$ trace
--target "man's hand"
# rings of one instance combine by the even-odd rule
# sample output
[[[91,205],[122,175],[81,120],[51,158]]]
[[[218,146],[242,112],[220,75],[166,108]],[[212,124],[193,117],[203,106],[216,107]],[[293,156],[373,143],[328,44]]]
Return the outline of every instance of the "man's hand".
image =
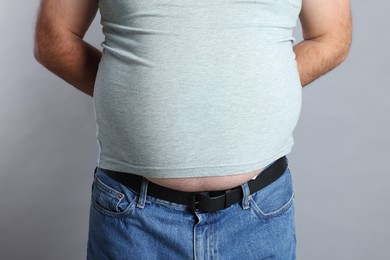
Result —
[[[38,62],[57,75],[81,91],[92,96],[98,66],[101,56],[101,52],[91,45],[82,40],[98,10],[97,0],[68,0],[64,1],[54,0],[41,0],[36,23],[35,34],[34,56]]]
[[[293,47],[294,49],[302,86],[304,86],[333,69],[345,60],[349,51],[352,39],[352,26],[350,6],[350,0],[302,0],[302,9],[300,15],[300,19],[302,26],[304,40]]]

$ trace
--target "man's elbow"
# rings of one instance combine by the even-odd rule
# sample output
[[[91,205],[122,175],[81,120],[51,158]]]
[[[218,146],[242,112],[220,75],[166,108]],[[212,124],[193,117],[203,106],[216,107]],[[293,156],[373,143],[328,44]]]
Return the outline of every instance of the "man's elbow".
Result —
[[[35,38],[33,50],[34,57],[38,63],[39,63],[45,67],[47,67],[57,59],[55,58],[59,55],[58,51],[59,52],[61,47],[61,43],[53,37],[49,35],[41,35]]]
[[[34,43],[33,52],[33,53],[35,60],[41,64],[43,63],[43,52],[42,48],[39,44],[39,43],[35,41]]]
[[[34,57],[36,61],[45,66],[46,61],[47,62],[49,54],[49,49],[53,44],[51,37],[43,32],[37,31],[35,35],[34,41],[33,52]]]
[[[77,53],[77,47],[76,38],[69,34],[62,33],[58,33],[54,34],[42,32],[43,33],[37,33],[34,42],[34,46],[33,51],[35,59],[43,66],[50,70],[52,70],[61,65],[61,63],[73,61],[76,57]]]
[[[338,63],[340,64],[346,60],[349,54],[351,48],[352,42],[352,22],[350,19],[349,22],[341,26],[342,30],[339,30],[337,34],[333,37],[335,44],[336,53]]]
[[[352,36],[346,34],[342,35],[338,34],[338,35],[329,36],[324,38],[322,42],[323,42],[323,56],[327,61],[328,59],[328,70],[331,70],[343,63],[348,57],[350,51],[351,45],[352,39],[351,41]]]
[[[351,35],[344,37],[343,41],[338,44],[338,53],[337,57],[338,59],[338,63],[340,64],[345,61],[348,57],[350,52],[352,41],[352,35]]]

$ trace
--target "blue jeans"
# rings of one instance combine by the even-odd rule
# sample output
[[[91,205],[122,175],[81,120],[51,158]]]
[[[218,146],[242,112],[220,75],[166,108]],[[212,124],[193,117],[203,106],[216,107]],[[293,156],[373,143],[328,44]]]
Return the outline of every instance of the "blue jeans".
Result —
[[[112,259],[116,260],[129,259],[143,260],[154,259],[203,259],[244,259],[248,260],[273,259],[288,260],[296,258],[296,245],[294,211],[295,203],[291,174],[288,167],[281,177],[268,186],[249,196],[249,189],[247,183],[241,185],[244,195],[242,201],[220,211],[206,213],[190,211],[187,206],[177,204],[146,196],[148,181],[144,179],[141,190],[137,193],[106,175],[102,169],[96,167],[92,188],[88,238],[87,260],[99,260]]]

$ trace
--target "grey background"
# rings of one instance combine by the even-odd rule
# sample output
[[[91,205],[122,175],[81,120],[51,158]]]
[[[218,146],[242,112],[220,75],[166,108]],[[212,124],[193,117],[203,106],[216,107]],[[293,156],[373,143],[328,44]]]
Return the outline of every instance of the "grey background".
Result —
[[[390,116],[390,79],[389,75],[390,61],[389,41],[390,2],[379,1],[353,1],[354,40],[349,59],[335,70],[304,88],[302,114],[294,134],[296,144],[289,158],[296,191],[296,210],[298,259],[390,259],[390,196],[388,190],[390,179],[390,170],[387,164],[390,160]],[[33,58],[33,32],[38,0],[26,1],[10,1],[0,0],[0,123],[0,259],[83,259],[86,255],[86,249],[90,188],[98,150],[95,138],[96,129],[93,115],[92,98],[82,93],[42,67]],[[103,38],[98,14],[85,39],[98,47]],[[300,29],[295,33],[300,40]]]

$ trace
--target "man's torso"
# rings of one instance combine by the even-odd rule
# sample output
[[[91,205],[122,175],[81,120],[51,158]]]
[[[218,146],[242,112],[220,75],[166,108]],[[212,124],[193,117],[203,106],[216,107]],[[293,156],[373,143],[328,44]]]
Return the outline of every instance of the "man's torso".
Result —
[[[99,5],[105,37],[103,55],[100,63],[94,91],[94,101],[99,149],[99,166],[106,169],[139,174],[158,184],[182,190],[212,190],[229,188],[240,184],[257,175],[265,166],[289,152],[293,144],[292,132],[299,117],[301,102],[301,87],[292,45],[292,31],[300,10],[300,0],[256,0],[251,2],[232,0],[203,1],[183,0],[118,1],[100,0]]]

